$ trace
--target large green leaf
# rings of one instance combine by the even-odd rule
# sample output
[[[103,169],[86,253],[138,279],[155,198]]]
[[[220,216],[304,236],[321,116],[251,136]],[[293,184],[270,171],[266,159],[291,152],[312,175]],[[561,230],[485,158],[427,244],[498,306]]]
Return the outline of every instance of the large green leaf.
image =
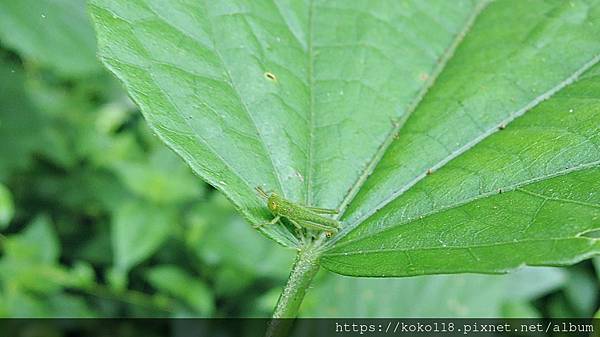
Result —
[[[599,251],[598,243],[582,235],[600,227],[600,79],[600,39],[600,1],[425,1],[164,1],[91,0],[91,12],[96,24],[102,60],[123,82],[158,136],[176,151],[208,182],[225,193],[251,223],[261,223],[271,217],[253,189],[260,185],[299,203],[341,209],[342,231],[324,244],[321,261],[326,268],[342,274],[373,276],[402,276],[438,273],[473,272],[498,273],[523,265],[549,265],[573,263]],[[266,234],[284,245],[299,246],[299,239],[283,225],[261,227]]]

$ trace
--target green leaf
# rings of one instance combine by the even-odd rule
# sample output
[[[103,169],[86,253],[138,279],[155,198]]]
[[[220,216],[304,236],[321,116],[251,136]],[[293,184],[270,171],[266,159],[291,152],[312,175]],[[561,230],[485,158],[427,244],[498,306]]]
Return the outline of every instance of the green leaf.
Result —
[[[3,318],[7,317],[16,318],[32,317],[39,318],[61,318],[68,317],[89,318],[95,315],[88,307],[84,299],[82,298],[67,294],[55,294],[48,296],[35,296],[27,292],[12,289],[6,293],[6,297],[0,305],[0,310],[5,304],[7,309],[2,314]],[[33,335],[48,334],[48,325],[38,325],[41,321],[31,324],[28,329]]]
[[[170,202],[178,202],[198,198],[201,194],[203,184],[195,180],[188,167],[184,166],[178,158],[168,149],[161,147],[151,153],[147,161],[116,161],[110,164],[121,178],[126,186],[139,196],[147,199],[158,204],[162,204]]]
[[[398,32],[412,21],[426,19],[429,15],[412,4],[378,8],[376,13],[369,13],[367,3],[357,3],[355,9],[335,10],[334,6],[299,4],[288,7],[277,2],[249,2],[245,3],[165,1],[92,1],[91,11],[96,21],[102,58],[125,84],[157,134],[186,159],[197,173],[226,194],[253,223],[267,219],[263,204],[253,189],[260,184],[291,199],[330,207],[340,203],[345,191],[359,178],[361,168],[368,163],[392,125],[391,120],[401,114],[403,109],[426,83],[420,75],[433,71],[438,61],[476,9],[469,1],[455,7],[442,4],[437,10],[448,14],[440,34],[433,34],[429,26],[408,36],[398,37]],[[284,228],[274,226],[263,228],[275,239],[284,244],[297,245],[297,239]],[[353,30],[356,21],[364,25],[363,41],[354,41],[352,33],[337,39],[337,30]],[[388,77],[390,69],[408,81],[396,81]],[[381,106],[379,114],[366,114],[375,103]],[[405,52],[407,61],[395,61],[393,56]],[[325,183],[334,172],[338,183]],[[345,133],[337,131],[339,122],[345,125]],[[354,148],[348,147],[346,143],[363,144]],[[343,71],[348,72],[346,79],[337,75]],[[276,80],[267,79],[266,72],[274,75]],[[362,83],[360,76],[364,74],[370,77]],[[406,14],[406,20],[393,20]],[[372,42],[374,47],[360,51]],[[357,51],[363,55],[359,58],[353,57]],[[308,29],[309,23],[320,29]]]
[[[342,231],[322,245],[321,263],[333,272],[359,276],[398,276],[466,272],[501,273],[520,266],[571,264],[600,251],[600,244],[583,234],[600,228],[600,83],[600,2],[592,0],[562,2],[528,1],[381,1],[312,1],[288,3],[281,1],[91,1],[102,61],[124,84],[156,134],[188,162],[202,178],[225,193],[252,224],[262,223],[271,217],[253,188],[260,185],[295,202],[341,210]],[[271,238],[287,246],[301,246],[293,231],[277,224],[260,228]]]
[[[27,59],[44,67],[50,68],[61,74],[69,77],[87,75],[100,71],[95,55],[96,51],[94,33],[85,10],[85,0],[21,0],[19,1],[0,1],[0,41],[6,46],[15,50]]]
[[[39,216],[20,233],[16,235],[12,235],[5,241],[5,253],[7,258],[24,262],[50,265],[57,262],[60,252],[60,247],[58,239],[50,219],[46,216]]]
[[[207,286],[198,279],[193,277],[179,267],[172,265],[160,265],[151,269],[147,273],[147,278],[152,286],[173,296],[181,300],[195,310],[194,315],[210,316],[214,308],[212,295]]]
[[[174,223],[174,214],[172,214],[172,210],[163,208],[157,205],[152,206],[134,199],[124,203],[116,210],[112,224],[112,243],[114,255],[114,265],[117,271],[121,273],[126,273],[129,269],[147,258],[158,249],[161,244],[168,238],[170,228]]]
[[[527,301],[535,299],[561,286],[567,279],[565,271],[554,268],[527,268],[509,275],[446,275],[424,276],[401,279],[350,278],[327,273],[324,277],[307,296],[300,314],[305,317],[468,317],[500,317],[508,301]]]
[[[60,252],[59,242],[51,221],[47,216],[38,216],[20,233],[8,235],[2,242],[3,254],[0,260],[0,286],[10,299],[11,295],[21,296],[13,293],[21,290],[43,294],[54,293],[60,289],[62,285],[82,283],[82,277],[78,275],[76,268],[72,274],[58,263]]]

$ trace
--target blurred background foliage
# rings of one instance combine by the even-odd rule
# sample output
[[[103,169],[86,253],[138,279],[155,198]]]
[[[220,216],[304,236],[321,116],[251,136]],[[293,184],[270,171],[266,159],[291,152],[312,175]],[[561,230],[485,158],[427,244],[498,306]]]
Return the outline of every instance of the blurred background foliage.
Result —
[[[184,163],[151,134],[139,112],[116,81],[104,70],[96,58],[94,33],[82,0],[22,0],[0,2],[0,317],[257,317],[270,315],[292,263],[294,252],[279,247],[251,229],[222,195],[196,177]],[[321,271],[302,308],[302,315],[309,317],[583,317],[593,315],[598,307],[598,269],[590,260],[569,268],[527,268],[505,276],[477,275],[432,276],[403,279],[369,279],[344,277]]]

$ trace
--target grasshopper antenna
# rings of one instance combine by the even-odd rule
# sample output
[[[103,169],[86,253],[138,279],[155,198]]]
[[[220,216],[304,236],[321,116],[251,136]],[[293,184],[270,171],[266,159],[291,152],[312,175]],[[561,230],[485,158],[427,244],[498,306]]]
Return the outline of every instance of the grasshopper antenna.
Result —
[[[257,186],[255,189],[259,195],[261,197],[265,199],[268,199],[268,194],[261,188],[263,187]]]

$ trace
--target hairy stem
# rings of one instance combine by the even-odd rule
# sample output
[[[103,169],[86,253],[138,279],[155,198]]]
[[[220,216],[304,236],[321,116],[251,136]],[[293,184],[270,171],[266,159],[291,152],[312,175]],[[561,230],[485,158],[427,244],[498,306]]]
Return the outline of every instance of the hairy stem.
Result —
[[[318,260],[319,252],[315,250],[313,245],[308,245],[301,248],[298,253],[287,283],[278,301],[273,314],[273,319],[269,325],[266,336],[269,337],[277,337],[286,336],[293,323],[293,319],[297,316],[299,307],[303,300],[304,296],[319,268]]]

